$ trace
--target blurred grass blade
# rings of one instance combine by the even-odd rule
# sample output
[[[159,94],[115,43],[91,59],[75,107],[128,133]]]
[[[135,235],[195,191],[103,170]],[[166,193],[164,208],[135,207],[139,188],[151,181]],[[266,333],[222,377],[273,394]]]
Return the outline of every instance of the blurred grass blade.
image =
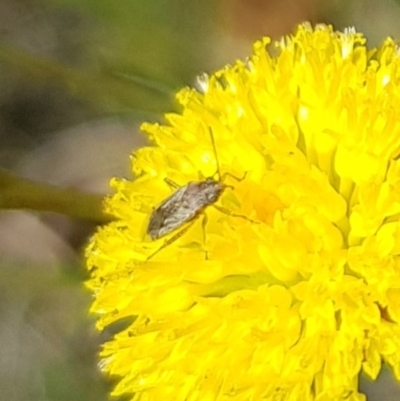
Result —
[[[162,84],[157,84],[141,77],[136,77],[131,74],[128,78],[121,74],[93,73],[86,72],[59,64],[55,61],[39,57],[0,43],[0,61],[14,73],[19,73],[42,83],[49,83],[64,88],[77,97],[91,102],[112,113],[153,113],[157,114],[172,107],[172,96],[173,90]]]

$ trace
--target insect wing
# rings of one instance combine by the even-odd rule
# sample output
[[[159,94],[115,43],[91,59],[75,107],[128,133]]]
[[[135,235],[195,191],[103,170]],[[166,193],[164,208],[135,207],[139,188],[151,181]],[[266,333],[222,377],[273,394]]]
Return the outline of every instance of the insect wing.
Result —
[[[158,206],[153,212],[148,225],[147,234],[154,240],[162,237],[177,229],[178,228],[195,217],[198,210],[192,208],[188,202],[188,190],[190,183],[175,192]]]

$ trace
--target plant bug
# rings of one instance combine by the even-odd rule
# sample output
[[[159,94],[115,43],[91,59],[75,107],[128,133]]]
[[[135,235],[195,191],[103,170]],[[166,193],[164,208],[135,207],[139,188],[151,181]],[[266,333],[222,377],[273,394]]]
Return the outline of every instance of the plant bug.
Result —
[[[176,190],[172,194],[152,211],[147,228],[147,235],[153,240],[159,239],[177,230],[182,227],[187,223],[191,222],[203,214],[203,232],[205,238],[205,225],[207,220],[207,216],[203,212],[208,206],[212,205],[220,211],[226,214],[244,218],[247,217],[234,214],[220,206],[215,204],[218,200],[226,188],[234,188],[223,183],[224,178],[229,175],[238,181],[242,181],[245,177],[240,179],[228,173],[221,176],[220,171],[220,167],[213,134],[210,128],[210,136],[217,166],[217,171],[212,177],[208,177],[204,180],[190,182],[181,187],[167,178],[164,180]],[[189,225],[164,242],[164,244],[146,259],[148,260],[168,245],[172,243],[182,236],[190,227]],[[218,175],[217,179],[212,178],[216,175]]]

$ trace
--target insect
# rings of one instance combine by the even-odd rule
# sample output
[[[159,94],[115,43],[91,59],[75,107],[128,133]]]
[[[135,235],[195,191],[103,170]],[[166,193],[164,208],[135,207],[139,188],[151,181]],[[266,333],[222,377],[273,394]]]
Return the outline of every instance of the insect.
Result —
[[[219,162],[217,155],[214,137],[210,128],[210,135],[217,166],[217,171],[213,177],[209,177],[202,181],[194,182],[190,182],[181,187],[169,179],[165,179],[168,184],[176,189],[170,196],[154,209],[150,217],[147,229],[147,235],[153,240],[159,239],[177,230],[186,224],[194,220],[203,214],[203,232],[205,236],[204,228],[207,221],[207,217],[203,212],[208,206],[212,205],[222,212],[231,215],[241,217],[245,216],[236,215],[220,206],[214,205],[218,200],[226,188],[234,188],[223,183],[224,178],[228,175],[239,181],[245,178],[238,178],[227,172],[221,177]],[[174,242],[186,232],[190,226],[184,228],[169,239],[158,249],[146,259],[149,259],[168,245]],[[217,179],[212,178],[216,175],[218,175]]]

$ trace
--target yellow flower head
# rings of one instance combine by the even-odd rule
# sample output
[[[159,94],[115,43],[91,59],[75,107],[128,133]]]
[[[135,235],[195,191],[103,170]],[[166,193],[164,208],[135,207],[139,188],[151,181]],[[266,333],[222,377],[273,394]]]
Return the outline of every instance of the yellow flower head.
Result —
[[[314,29],[303,23],[295,34],[274,44],[267,38],[255,43],[253,56],[246,62],[240,61],[198,81],[200,90],[185,88],[177,96],[182,108],[181,114],[166,114],[166,125],[142,124],[153,145],[133,153],[133,181],[113,179],[114,195],[106,201],[106,210],[117,219],[97,232],[86,251],[91,278],[87,283],[95,295],[91,311],[99,315],[99,330],[124,318],[130,324],[102,348],[102,370],[119,379],[113,394],[130,394],[132,400],[160,401],[363,400],[364,396],[357,391],[360,371],[375,379],[384,360],[400,380],[400,57],[397,45],[389,38],[377,49],[367,50],[364,37],[350,29],[340,34],[325,24]],[[197,204],[203,194],[198,183],[220,187],[220,198]],[[153,225],[153,239],[147,235],[150,218]],[[168,234],[161,232],[175,222],[177,226]],[[191,208],[192,215],[182,214],[182,207]]]

